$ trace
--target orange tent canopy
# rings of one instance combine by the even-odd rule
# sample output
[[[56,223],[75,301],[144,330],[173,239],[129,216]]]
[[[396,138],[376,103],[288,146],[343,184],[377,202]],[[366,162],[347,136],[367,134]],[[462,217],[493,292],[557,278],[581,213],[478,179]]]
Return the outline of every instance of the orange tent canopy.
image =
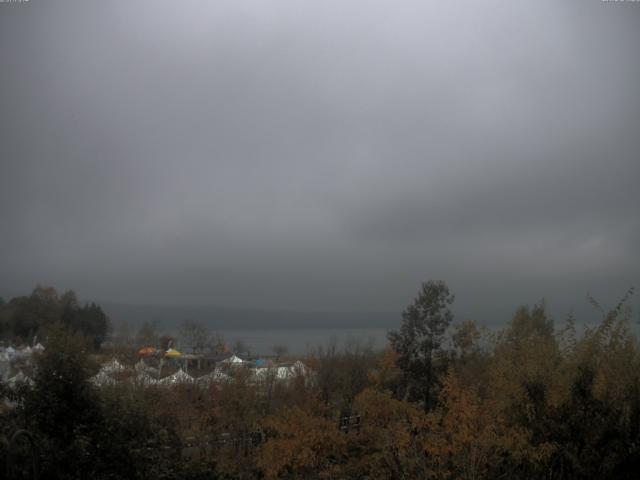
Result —
[[[151,355],[155,354],[156,350],[155,348],[151,347],[142,347],[138,352],[139,355]]]

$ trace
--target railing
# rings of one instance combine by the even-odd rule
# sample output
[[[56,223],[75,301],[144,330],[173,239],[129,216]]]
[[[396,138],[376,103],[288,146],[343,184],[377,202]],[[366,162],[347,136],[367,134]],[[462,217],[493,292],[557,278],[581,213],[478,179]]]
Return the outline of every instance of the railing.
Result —
[[[360,415],[355,415],[353,416],[348,416],[340,417],[339,422],[339,430],[344,433],[349,433],[349,431],[355,431],[359,434],[362,424],[362,420]]]

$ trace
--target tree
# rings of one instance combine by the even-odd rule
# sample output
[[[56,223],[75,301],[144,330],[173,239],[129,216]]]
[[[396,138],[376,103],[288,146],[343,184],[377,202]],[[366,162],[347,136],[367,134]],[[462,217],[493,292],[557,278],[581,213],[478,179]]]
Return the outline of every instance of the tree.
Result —
[[[398,353],[398,365],[403,373],[406,392],[412,399],[422,401],[426,412],[431,406],[435,398],[432,394],[436,380],[435,371],[435,365],[436,355],[441,352],[441,347],[444,334],[453,319],[453,315],[449,307],[455,298],[444,281],[429,281],[423,283],[419,292],[413,303],[406,308],[402,314],[402,324],[400,330],[389,332],[388,337],[394,350]]]
[[[63,324],[67,326],[73,332],[78,332],[84,335],[90,340],[94,350],[98,350],[105,339],[110,328],[109,319],[100,307],[94,303],[86,304],[81,307],[74,292],[70,290],[63,294],[60,301],[62,312],[60,317]]]
[[[339,406],[341,411],[341,415],[352,415],[353,403],[356,396],[372,382],[369,373],[374,362],[374,357],[371,343],[364,343],[354,338],[349,338],[345,343],[341,353],[338,357],[337,372],[337,388],[336,392]]]
[[[125,320],[125,321],[121,322],[118,327],[115,334],[115,341],[121,346],[130,346],[132,340],[131,336],[131,332],[129,323]]]
[[[561,396],[562,392],[558,390],[561,384],[554,380],[565,370],[561,366],[561,357],[552,321],[547,314],[543,304],[532,307],[522,306],[517,309],[511,321],[506,328],[497,334],[493,357],[487,371],[491,394],[497,404],[501,405],[502,410],[506,411],[526,401],[526,385],[535,383],[543,386],[551,397]]]
[[[329,405],[337,391],[339,382],[337,372],[337,366],[339,361],[337,350],[337,339],[334,337],[327,342],[326,346],[319,346],[311,359],[311,363],[315,372],[315,381],[319,390],[320,397],[325,405]]]
[[[157,331],[156,322],[145,321],[139,330],[136,336],[136,342],[138,346],[156,346],[158,342],[158,336]]]
[[[79,327],[79,315],[80,305],[76,296],[72,289],[63,294],[60,300],[62,307],[61,320],[63,324],[73,331],[77,331]]]
[[[72,333],[66,326],[56,325],[49,328],[47,347],[42,356],[38,359],[35,379],[35,387],[27,393],[24,403],[24,414],[30,423],[30,427],[42,442],[41,451],[44,455],[42,460],[43,478],[90,478],[94,467],[92,457],[97,451],[91,440],[92,433],[100,427],[101,415],[98,397],[88,380],[95,368],[89,362],[86,341],[81,335]]]
[[[216,331],[212,336],[213,353],[217,355],[229,352],[229,350],[227,345],[222,334]]]
[[[451,336],[453,345],[457,353],[461,359],[465,359],[476,347],[477,343],[481,336],[481,334],[476,325],[472,320],[468,320],[461,323],[456,324],[453,329],[454,331]]]
[[[288,351],[288,350],[287,346],[283,345],[275,345],[271,348],[276,357],[276,362],[279,362],[281,358],[282,358],[287,355]]]
[[[14,334],[27,340],[34,336],[43,327],[49,326],[59,321],[61,316],[61,308],[60,299],[55,289],[51,287],[45,287],[38,285],[33,290],[30,296],[16,297],[10,301],[10,306],[13,307],[12,324],[12,329]]]
[[[235,354],[248,354],[250,350],[249,349],[248,345],[241,339],[237,339],[234,344],[232,349]]]
[[[357,412],[361,414],[362,424],[356,435],[344,435],[350,440],[349,451],[349,459],[344,478],[364,478],[375,480],[409,478],[437,478],[428,475],[424,467],[426,458],[421,440],[424,436],[427,417],[415,403],[394,399],[390,393],[367,388],[356,397],[355,404]]]
[[[81,307],[75,293],[70,290],[59,296],[54,288],[48,287],[36,286],[31,295],[13,298],[5,308],[0,308],[0,321],[4,316],[4,322],[13,335],[20,337],[24,340],[30,341],[36,334],[43,338],[43,333],[56,324],[61,323],[74,333],[80,333],[89,339],[94,349],[98,350],[105,339],[109,329],[109,319],[98,305],[91,303]]]
[[[187,349],[194,353],[198,353],[201,352],[210,345],[211,336],[206,325],[201,322],[189,319],[184,319],[181,324],[180,333],[183,348]]]
[[[99,349],[101,344],[106,338],[110,327],[108,318],[103,311],[101,307],[92,302],[91,304],[85,306],[79,310],[79,326],[78,330],[91,340],[92,345],[95,350]]]
[[[12,310],[4,300],[0,296],[0,338],[4,338],[5,336],[9,336],[11,332],[11,320]]]
[[[520,465],[524,464],[526,460],[534,458],[545,459],[549,451],[547,443],[534,448],[530,446],[528,432],[523,428],[509,425],[504,416],[494,411],[483,400],[477,388],[464,386],[451,367],[442,382],[439,407],[427,415],[428,419],[424,447],[434,478],[476,479],[481,478],[514,478],[513,472],[507,473],[499,470],[503,461],[508,461]]]
[[[165,351],[174,346],[175,346],[175,338],[172,336],[168,334],[164,334],[159,337],[158,343],[159,341],[159,348],[164,351]]]
[[[389,345],[387,345],[379,360],[377,368],[370,370],[368,374],[375,388],[381,391],[387,391],[393,394],[394,397],[398,397],[401,388],[402,378],[402,373],[397,364],[398,353]]]
[[[160,480],[182,478],[174,473],[182,471],[180,455],[181,443],[175,429],[175,404],[171,404],[171,411],[154,412],[152,394],[132,389],[124,383],[110,389],[98,390],[88,380],[97,368],[88,355],[88,347],[85,336],[73,332],[65,325],[57,324],[48,328],[48,338],[46,350],[38,357],[34,388],[23,392],[23,400],[17,403],[26,428],[33,433],[39,447],[42,478],[65,479],[71,480],[88,478],[102,480],[155,478]]]
[[[300,408],[294,408],[285,412],[280,416],[269,416],[262,421],[262,427],[267,434],[267,440],[260,446],[257,457],[257,465],[267,479],[290,478],[343,478],[340,474],[340,463],[344,463],[347,453],[346,449],[347,441],[346,436],[340,433],[335,423],[325,418],[310,413]]]

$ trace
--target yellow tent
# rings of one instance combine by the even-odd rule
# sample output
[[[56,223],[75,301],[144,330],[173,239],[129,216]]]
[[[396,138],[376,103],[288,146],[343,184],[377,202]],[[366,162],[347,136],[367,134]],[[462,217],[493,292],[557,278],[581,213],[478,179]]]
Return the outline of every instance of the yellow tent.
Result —
[[[165,352],[165,356],[171,358],[176,358],[182,355],[181,354],[179,351],[178,351],[172,348],[170,348]]]

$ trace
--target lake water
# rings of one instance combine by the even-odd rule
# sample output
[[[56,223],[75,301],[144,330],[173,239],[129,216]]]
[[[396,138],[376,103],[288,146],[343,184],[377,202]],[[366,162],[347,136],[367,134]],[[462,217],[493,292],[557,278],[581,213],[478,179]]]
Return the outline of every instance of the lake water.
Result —
[[[326,345],[330,342],[335,341],[339,349],[343,348],[347,342],[358,342],[363,345],[370,345],[375,349],[383,349],[387,342],[386,337],[388,329],[378,328],[368,329],[300,329],[230,330],[220,330],[227,344],[232,347],[239,339],[247,345],[253,355],[273,355],[273,347],[282,345],[287,347],[289,353],[295,355],[304,355],[319,346]]]

